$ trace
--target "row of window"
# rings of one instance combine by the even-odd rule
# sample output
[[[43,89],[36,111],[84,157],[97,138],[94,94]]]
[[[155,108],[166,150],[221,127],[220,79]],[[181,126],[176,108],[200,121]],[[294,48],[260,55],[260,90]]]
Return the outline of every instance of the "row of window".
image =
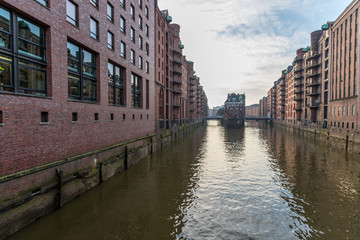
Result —
[[[350,113],[353,116],[355,116],[356,111],[355,109],[355,105],[350,106],[349,104],[346,108],[346,106],[339,107],[335,107],[331,108],[330,115],[333,116],[350,116]]]
[[[4,8],[0,7],[0,19],[3,21],[0,29],[0,91],[20,93],[41,96],[46,96],[46,74],[45,45],[44,28],[27,20]],[[93,102],[97,102],[96,54],[71,42],[67,42],[68,68],[68,95],[69,99]],[[125,106],[124,79],[125,69],[114,65],[111,69],[112,63],[109,63],[109,76],[111,76],[109,82],[109,101],[111,104]],[[131,84],[132,107],[138,108],[142,107],[141,99],[142,93],[142,78],[131,72]],[[132,61],[135,65],[135,51],[131,50],[131,55]],[[139,67],[143,69],[143,59],[139,55]],[[146,72],[149,72],[149,63],[146,61]],[[146,92],[148,96],[148,79],[146,82]],[[148,100],[146,104],[148,109]],[[11,21],[12,18],[16,20]]]
[[[68,93],[70,99],[94,102],[98,101],[97,100],[96,58],[95,53],[89,51],[71,42],[67,42],[68,60]],[[109,104],[121,106],[125,106],[126,83],[125,78],[126,69],[109,61],[108,66],[108,81],[109,87],[108,94]],[[142,108],[142,78],[134,73],[131,73],[131,106],[135,108]],[[146,79],[146,96],[149,95],[149,81]],[[139,56],[139,64],[142,64],[142,58]],[[147,96],[146,104],[147,110],[149,105]],[[147,62],[146,62],[147,70],[149,67]]]
[[[330,122],[330,126],[332,127],[336,127],[341,128],[339,127],[345,128],[345,124],[343,121],[342,123],[338,122]],[[346,124],[346,128],[349,129],[350,125],[350,124],[348,121]],[[354,129],[355,125],[354,121],[351,125],[351,128]]]
[[[66,18],[68,22],[75,26],[79,26],[78,9],[78,5],[71,1],[72,0],[67,0],[66,7],[66,14],[67,14]],[[98,40],[99,39],[98,28],[99,30],[98,25],[99,25],[98,21],[93,18],[91,18],[90,25],[90,36]],[[114,20],[114,7],[109,3],[107,3],[107,17],[113,24]],[[121,32],[126,33],[126,21],[124,17],[120,15],[120,28]],[[138,17],[138,25],[141,30],[143,29],[143,20],[140,14]],[[130,16],[135,22],[135,8],[131,5]],[[149,36],[149,27],[146,23],[145,25],[145,34],[148,38]],[[135,31],[133,27],[131,27],[132,30],[131,35],[132,41],[136,42],[135,41],[134,34]],[[146,15],[148,19],[148,10],[147,9],[146,14]]]
[[[40,122],[41,124],[45,124],[49,123],[49,112],[41,112],[40,115]],[[73,123],[77,123],[78,121],[78,114],[77,112],[73,112],[71,116],[72,116],[72,121]],[[3,110],[2,112],[0,109],[0,125],[3,126],[4,124]],[[94,120],[95,122],[99,122],[100,121],[99,114],[100,113],[94,113]],[[110,121],[115,121],[115,117],[114,113],[111,113],[110,116]],[[123,114],[122,116],[122,120],[126,120],[126,114]],[[132,114],[132,120],[136,120],[136,115],[134,114]],[[141,113],[139,119],[142,120],[143,120],[143,116]],[[147,114],[146,118],[149,119],[149,115]]]

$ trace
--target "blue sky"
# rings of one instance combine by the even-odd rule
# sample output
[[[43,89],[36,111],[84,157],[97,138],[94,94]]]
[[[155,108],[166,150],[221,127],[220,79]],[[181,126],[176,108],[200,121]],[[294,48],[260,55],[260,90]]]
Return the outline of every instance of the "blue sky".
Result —
[[[181,24],[181,40],[185,46],[184,53],[188,60],[195,61],[195,69],[207,94],[210,107],[222,105],[228,93],[233,92],[246,93],[247,105],[257,103],[259,99],[266,95],[275,80],[279,78],[282,70],[292,63],[297,49],[310,45],[310,32],[321,29],[321,25],[329,21],[334,21],[351,2],[350,0],[222,0],[158,0],[160,9],[168,9],[174,23]]]

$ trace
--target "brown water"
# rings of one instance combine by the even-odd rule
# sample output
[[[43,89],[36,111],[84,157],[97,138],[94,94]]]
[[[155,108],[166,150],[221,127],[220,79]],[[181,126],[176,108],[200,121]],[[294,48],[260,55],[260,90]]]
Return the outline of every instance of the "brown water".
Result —
[[[312,138],[305,138],[301,135],[289,133],[280,128],[260,123],[246,123],[246,129],[226,129],[218,125],[216,121],[211,121],[206,129],[200,130],[157,153],[124,173],[120,174],[65,206],[64,208],[45,217],[10,238],[31,240],[84,239],[215,239],[332,239],[360,239],[360,155],[353,156],[318,143]]]

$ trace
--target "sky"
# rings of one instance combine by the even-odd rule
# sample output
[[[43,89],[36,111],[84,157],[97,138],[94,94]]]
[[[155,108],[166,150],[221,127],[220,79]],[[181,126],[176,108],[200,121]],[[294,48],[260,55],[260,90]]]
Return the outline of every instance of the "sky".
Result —
[[[195,70],[207,95],[210,108],[224,104],[228,93],[246,93],[246,105],[258,103],[259,99],[267,95],[268,90],[272,87],[274,82],[280,77],[282,70],[292,63],[297,49],[305,47],[310,45],[310,32],[321,29],[322,25],[328,21],[334,21],[351,2],[351,0],[157,0],[160,10],[168,9],[173,21],[181,26],[180,36],[185,48],[183,52],[187,59],[195,63]]]

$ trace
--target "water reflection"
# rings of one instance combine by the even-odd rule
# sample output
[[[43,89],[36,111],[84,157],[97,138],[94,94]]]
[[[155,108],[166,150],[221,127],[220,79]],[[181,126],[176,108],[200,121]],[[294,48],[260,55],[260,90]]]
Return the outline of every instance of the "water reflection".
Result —
[[[157,153],[126,172],[117,176],[54,213],[42,219],[15,235],[11,239],[143,239],[309,239],[360,239],[360,198],[360,168],[359,157],[335,150],[311,138],[304,137],[301,132],[290,133],[282,128],[259,122],[246,123],[246,129],[227,129],[219,125],[217,121],[211,121],[204,130],[200,130]]]

